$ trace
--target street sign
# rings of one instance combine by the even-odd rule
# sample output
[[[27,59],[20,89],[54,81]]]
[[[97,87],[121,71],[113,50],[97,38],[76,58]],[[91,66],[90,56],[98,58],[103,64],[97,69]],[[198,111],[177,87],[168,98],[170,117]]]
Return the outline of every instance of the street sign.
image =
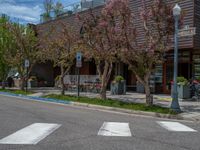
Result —
[[[193,27],[185,26],[183,29],[179,30],[178,36],[181,37],[183,37],[192,36],[196,34],[196,27]]]
[[[77,62],[78,61],[82,61],[82,53],[81,52],[77,52],[76,57]]]
[[[77,61],[76,64],[76,65],[77,68],[81,68],[82,66],[82,62],[81,61]]]
[[[25,62],[25,68],[28,68],[30,65],[30,63],[28,59],[26,59]]]
[[[82,66],[82,53],[81,52],[77,52],[76,57],[76,67],[81,68]]]

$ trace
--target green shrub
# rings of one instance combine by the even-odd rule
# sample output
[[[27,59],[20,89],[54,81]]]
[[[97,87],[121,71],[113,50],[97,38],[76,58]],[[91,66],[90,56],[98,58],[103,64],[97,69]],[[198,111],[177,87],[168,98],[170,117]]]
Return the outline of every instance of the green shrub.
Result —
[[[200,81],[200,76],[196,78],[198,79],[196,80]]]
[[[124,81],[124,78],[121,76],[116,76],[114,80],[114,82],[119,82]]]
[[[177,83],[180,85],[187,85],[188,84],[188,80],[184,77],[177,77]]]

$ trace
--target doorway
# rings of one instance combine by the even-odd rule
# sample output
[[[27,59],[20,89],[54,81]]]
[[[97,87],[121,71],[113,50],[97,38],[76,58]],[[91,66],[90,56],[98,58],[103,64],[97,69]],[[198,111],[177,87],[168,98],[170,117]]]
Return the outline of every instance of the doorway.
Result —
[[[163,75],[164,75],[163,78],[163,93],[168,94],[172,93],[171,92],[171,82],[173,81],[173,77],[174,71],[173,63],[168,63],[170,62],[164,64]],[[186,62],[180,62],[178,65],[178,77],[181,76],[182,76],[189,80],[191,77],[191,72],[190,67],[191,69],[191,64]]]

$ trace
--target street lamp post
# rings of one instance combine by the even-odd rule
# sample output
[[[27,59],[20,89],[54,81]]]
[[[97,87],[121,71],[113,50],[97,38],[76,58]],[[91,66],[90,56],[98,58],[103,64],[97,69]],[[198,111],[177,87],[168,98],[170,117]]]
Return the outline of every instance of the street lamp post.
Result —
[[[28,63],[30,63],[28,59],[25,59],[24,62],[25,67],[24,65],[25,69],[26,67],[26,82],[25,80],[26,84],[26,89],[25,90],[27,95],[28,89],[28,71],[30,64]],[[27,28],[25,28],[23,33],[22,33],[25,37],[27,33]]]
[[[173,85],[173,89],[172,98],[171,109],[177,112],[180,112],[181,110],[179,104],[178,97],[177,84],[177,80],[178,64],[178,24],[181,12],[181,9],[179,5],[177,3],[173,9],[173,14],[175,21],[175,27],[174,44],[174,73],[173,82],[174,80]]]
[[[25,59],[25,63],[26,73],[26,89],[25,90],[27,95],[28,89],[28,71],[29,65],[30,67],[29,60],[27,59]]]

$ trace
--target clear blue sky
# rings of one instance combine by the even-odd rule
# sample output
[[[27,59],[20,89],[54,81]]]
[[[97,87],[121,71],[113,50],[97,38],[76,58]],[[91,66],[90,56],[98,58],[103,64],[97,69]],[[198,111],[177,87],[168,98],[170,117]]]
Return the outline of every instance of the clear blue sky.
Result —
[[[6,14],[11,17],[12,20],[19,20],[19,22],[24,23],[32,23],[36,24],[38,23],[40,19],[40,15],[43,11],[43,0],[0,0],[0,14]],[[68,5],[72,3],[78,2],[81,0],[60,0],[60,2],[62,2],[64,6]],[[59,0],[54,0],[55,2]]]

